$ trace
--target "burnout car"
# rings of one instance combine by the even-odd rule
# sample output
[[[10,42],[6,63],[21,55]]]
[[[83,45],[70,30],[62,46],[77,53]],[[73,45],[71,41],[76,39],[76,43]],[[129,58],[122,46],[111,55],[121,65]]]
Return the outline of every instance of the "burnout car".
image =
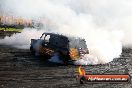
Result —
[[[86,43],[85,39],[80,38],[76,37],[66,37],[68,36],[52,33],[43,33],[41,37],[39,38],[41,39],[31,39],[31,43],[30,50],[33,55],[37,55],[46,57],[50,58],[54,56],[56,53],[60,59],[64,62],[67,63],[67,62],[75,60],[80,59],[81,55],[86,54],[88,54],[89,53]]]

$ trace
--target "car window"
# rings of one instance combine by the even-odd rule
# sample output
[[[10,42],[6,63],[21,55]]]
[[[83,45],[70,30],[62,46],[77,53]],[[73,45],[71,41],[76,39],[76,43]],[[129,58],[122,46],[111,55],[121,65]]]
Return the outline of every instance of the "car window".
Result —
[[[50,37],[50,35],[46,35],[45,38],[46,41],[49,41]]]

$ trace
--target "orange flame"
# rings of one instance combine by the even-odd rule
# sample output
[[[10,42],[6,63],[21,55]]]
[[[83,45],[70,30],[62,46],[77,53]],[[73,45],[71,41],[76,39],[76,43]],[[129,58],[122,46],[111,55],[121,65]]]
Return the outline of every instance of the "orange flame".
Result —
[[[83,76],[86,75],[86,72],[84,68],[80,66],[79,65],[78,72],[79,70],[79,75]]]
[[[71,48],[70,51],[70,56],[72,60],[75,60],[79,58],[79,53],[77,49],[75,48]]]

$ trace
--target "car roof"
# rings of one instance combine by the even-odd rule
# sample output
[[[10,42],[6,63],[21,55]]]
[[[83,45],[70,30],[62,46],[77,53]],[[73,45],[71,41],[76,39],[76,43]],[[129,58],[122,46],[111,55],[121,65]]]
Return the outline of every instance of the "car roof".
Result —
[[[44,35],[50,35],[57,36],[64,37],[68,38],[66,36],[54,33],[46,33],[46,32],[42,34],[42,35],[46,34]]]
[[[66,36],[61,34],[53,33],[44,32],[42,35],[46,34],[45,35],[57,36],[65,38],[69,40],[72,40],[70,39],[75,40],[75,39],[86,40],[84,38],[78,37]]]

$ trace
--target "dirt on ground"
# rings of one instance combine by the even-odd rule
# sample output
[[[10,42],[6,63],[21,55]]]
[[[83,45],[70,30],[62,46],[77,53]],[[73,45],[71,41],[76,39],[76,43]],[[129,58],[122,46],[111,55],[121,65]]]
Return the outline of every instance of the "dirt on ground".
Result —
[[[0,88],[132,88],[132,86],[131,82],[127,83],[93,83],[79,84],[79,83],[76,78],[76,76],[78,75],[77,68],[78,70],[78,66],[69,65],[67,66],[55,64],[49,62],[43,57],[36,57],[32,56],[29,49],[19,49],[4,45],[0,45]],[[105,64],[101,65],[92,65],[84,66],[86,70],[87,74],[127,74],[129,73],[132,77],[132,48],[123,48],[123,51],[121,56],[119,57],[121,58],[115,58],[112,62]],[[1,32],[0,34],[0,38],[4,38],[4,35],[3,36]],[[7,37],[8,35],[5,32],[5,34]]]

